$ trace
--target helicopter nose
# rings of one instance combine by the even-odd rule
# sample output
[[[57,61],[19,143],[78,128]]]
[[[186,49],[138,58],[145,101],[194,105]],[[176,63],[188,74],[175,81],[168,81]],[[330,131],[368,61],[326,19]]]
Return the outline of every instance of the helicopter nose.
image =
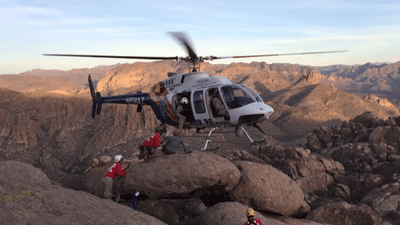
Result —
[[[269,119],[269,118],[274,112],[273,108],[266,104],[262,103],[253,103],[243,107],[243,110],[238,119],[238,124],[246,124],[259,122],[263,120]]]
[[[270,106],[266,104],[264,104],[262,111],[264,111],[264,116],[265,114],[264,118],[266,119],[270,119],[268,118],[274,113],[274,109]],[[261,108],[260,109],[261,111]]]

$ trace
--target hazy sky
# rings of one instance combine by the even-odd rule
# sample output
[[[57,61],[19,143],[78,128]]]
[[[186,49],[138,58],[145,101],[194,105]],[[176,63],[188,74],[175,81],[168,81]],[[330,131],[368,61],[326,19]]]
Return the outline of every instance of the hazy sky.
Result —
[[[317,66],[340,64],[364,64],[368,62],[400,62],[400,1],[353,1],[331,0],[305,1],[221,0],[183,1],[139,0],[115,1],[51,0],[0,0],[0,74],[18,73],[37,68],[69,70],[73,68],[89,68],[99,65],[110,65],[118,63],[134,63],[134,60],[114,59],[50,57],[41,55],[45,53],[123,55],[144,56],[186,56],[186,52],[165,32],[172,31],[186,31],[191,38],[199,56],[223,56],[340,50],[350,50],[344,53],[302,56],[284,56],[264,58],[255,58],[244,60],[219,60],[212,63],[264,61],[268,63],[287,63]]]

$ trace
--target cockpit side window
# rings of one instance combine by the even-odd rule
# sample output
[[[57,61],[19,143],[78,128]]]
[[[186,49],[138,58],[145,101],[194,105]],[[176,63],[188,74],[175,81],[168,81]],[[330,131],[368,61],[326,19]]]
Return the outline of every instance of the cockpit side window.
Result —
[[[262,99],[254,90],[249,87],[245,85],[241,84],[241,86],[255,98],[257,102],[264,102]]]
[[[236,108],[252,103],[256,101],[251,94],[250,94],[245,90],[241,87],[236,85],[227,85],[222,87],[221,86],[222,95],[229,109],[233,109]]]

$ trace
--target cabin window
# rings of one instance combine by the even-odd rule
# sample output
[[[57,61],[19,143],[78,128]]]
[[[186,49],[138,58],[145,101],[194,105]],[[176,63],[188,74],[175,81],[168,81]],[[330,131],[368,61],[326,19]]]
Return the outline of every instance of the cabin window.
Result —
[[[222,95],[225,101],[228,108],[231,109],[237,108],[257,101],[251,95],[245,90],[241,87],[237,85],[228,85],[221,87],[221,89]]]
[[[196,113],[205,113],[205,108],[203,95],[203,91],[195,91],[193,95],[193,100],[194,106]]]

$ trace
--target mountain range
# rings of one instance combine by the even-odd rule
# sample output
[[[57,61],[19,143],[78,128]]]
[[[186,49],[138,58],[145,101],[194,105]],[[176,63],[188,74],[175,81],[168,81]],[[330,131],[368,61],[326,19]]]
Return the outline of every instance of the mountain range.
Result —
[[[339,89],[350,93],[362,95],[369,94],[374,94],[378,96],[387,98],[398,105],[399,100],[400,70],[400,62],[388,64],[386,63],[369,63],[362,65],[337,65],[316,67],[288,64],[268,64],[264,62],[254,62],[249,64],[241,63],[234,63],[227,65],[202,63],[202,70],[208,71],[213,74],[225,76],[237,82],[244,82],[245,79],[252,78],[260,79],[272,92],[291,85],[313,68],[323,75],[319,77],[320,82],[332,85]],[[144,63],[140,62],[131,64],[119,64],[108,66],[99,66],[88,69],[75,69],[67,71],[55,70],[46,70],[36,69],[13,75],[4,74],[0,76],[0,87],[22,92],[30,92],[34,91],[45,92],[53,92],[74,95],[80,94],[88,88],[87,81],[88,73],[92,76],[94,83],[102,80],[96,88],[101,91],[113,91],[127,89],[131,90],[143,88],[167,77],[167,72],[187,72],[187,64],[182,62],[160,61],[158,62]],[[130,76],[128,83],[126,78]]]

